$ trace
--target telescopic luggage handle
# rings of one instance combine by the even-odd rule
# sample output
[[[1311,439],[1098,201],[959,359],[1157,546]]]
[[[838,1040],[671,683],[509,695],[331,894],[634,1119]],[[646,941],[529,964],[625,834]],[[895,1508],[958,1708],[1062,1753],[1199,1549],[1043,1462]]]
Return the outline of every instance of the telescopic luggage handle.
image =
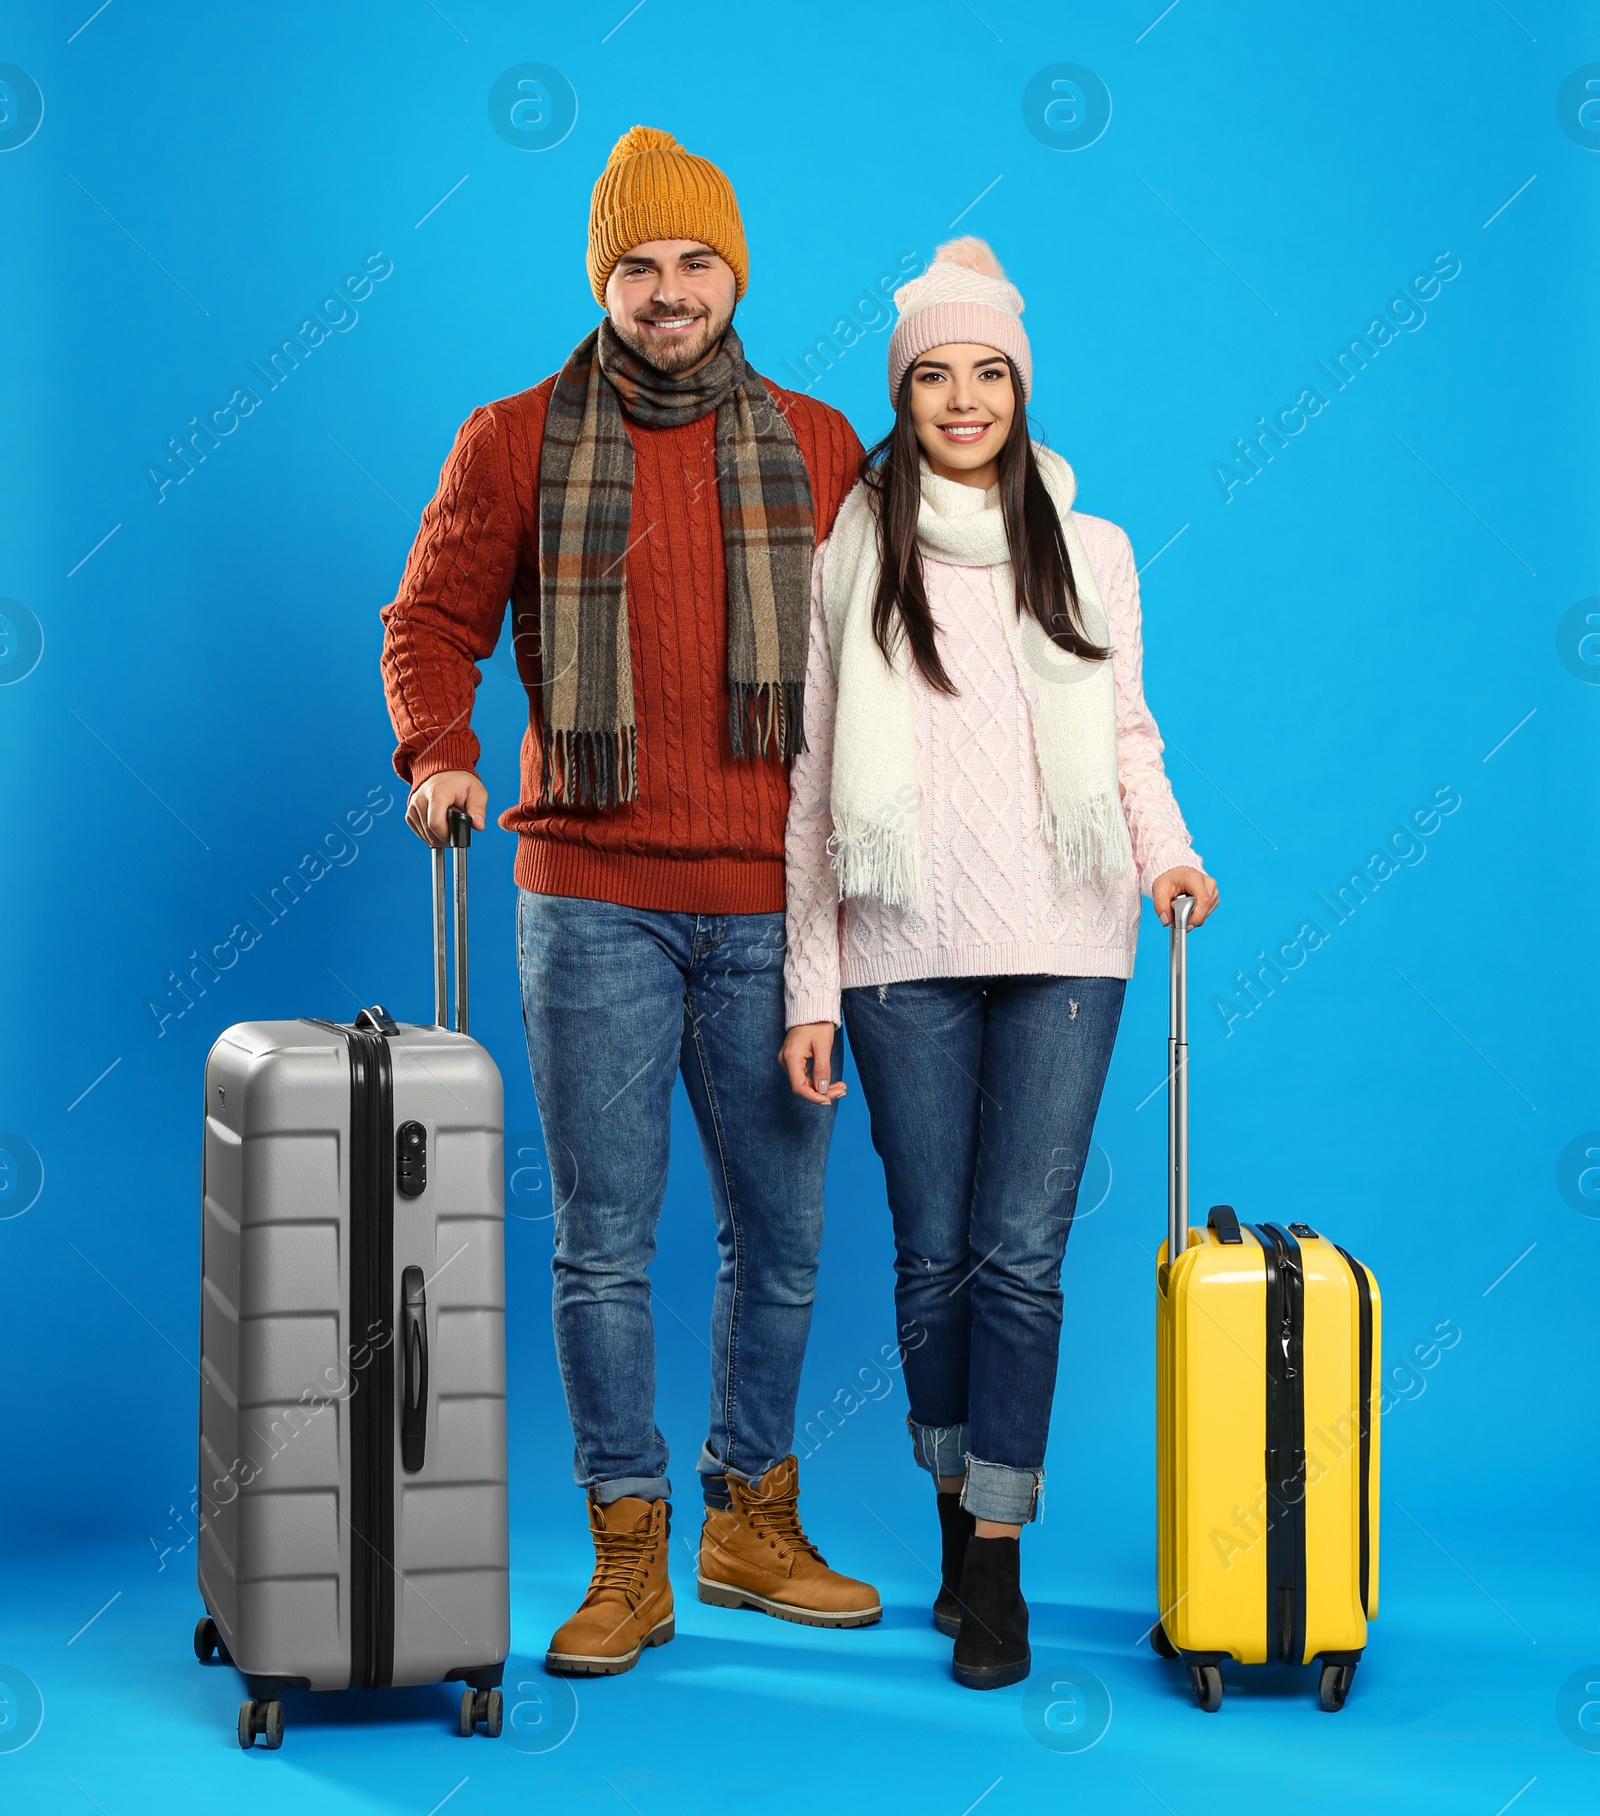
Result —
[[[1187,1246],[1189,1218],[1188,1085],[1186,936],[1195,898],[1181,893],[1172,901],[1170,932],[1170,1026],[1168,1048],[1168,1265],[1174,1263]]]
[[[451,857],[455,946],[456,1004],[455,1031],[467,1035],[469,1002],[467,948],[468,900],[467,860],[472,831],[470,817],[457,807],[448,812],[448,846]],[[432,853],[435,1025],[449,1028],[446,932],[446,903],[445,846],[433,846]]]

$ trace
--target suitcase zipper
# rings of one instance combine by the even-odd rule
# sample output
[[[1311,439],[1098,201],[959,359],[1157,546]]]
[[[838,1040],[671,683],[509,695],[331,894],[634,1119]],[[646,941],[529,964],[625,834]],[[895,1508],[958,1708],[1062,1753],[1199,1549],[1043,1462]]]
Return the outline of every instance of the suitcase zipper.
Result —
[[[1359,1483],[1359,1585],[1363,1616],[1369,1616],[1370,1592],[1371,1510],[1371,1420],[1373,1341],[1373,1322],[1370,1279],[1364,1266],[1345,1250],[1334,1245],[1350,1270],[1356,1286],[1358,1303]]]
[[[1264,1252],[1266,1276],[1266,1473],[1268,1513],[1267,1556],[1267,1658],[1289,1663],[1302,1663],[1305,1639],[1305,1503],[1306,1481],[1303,1356],[1303,1287],[1298,1244],[1276,1225],[1257,1225]]]
[[[340,1030],[347,1044],[351,1085],[349,1322],[352,1375],[359,1355],[362,1378],[350,1399],[351,1553],[350,1638],[352,1687],[376,1688],[392,1683],[395,1602],[392,1415],[394,1403],[392,1282],[394,1185],[392,1075],[389,1046],[383,1034],[351,1026]]]

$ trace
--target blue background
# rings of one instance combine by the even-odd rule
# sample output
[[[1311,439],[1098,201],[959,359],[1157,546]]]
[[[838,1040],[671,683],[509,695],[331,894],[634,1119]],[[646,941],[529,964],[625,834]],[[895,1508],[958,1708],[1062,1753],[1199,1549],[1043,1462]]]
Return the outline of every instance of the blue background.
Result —
[[[1290,6],[1120,0],[1068,9],[1003,0],[849,8],[488,5],[189,7],[15,6],[0,49],[43,93],[43,124],[0,159],[6,242],[0,728],[8,788],[0,1260],[6,1286],[0,1748],[22,1738],[33,1684],[44,1727],[0,1766],[6,1808],[318,1808],[688,1810],[756,1796],[765,1810],[1078,1808],[1182,1813],[1289,1794],[1305,1809],[1593,1808],[1600,1736],[1573,1714],[1600,1669],[1594,1548],[1595,1192],[1594,741],[1600,674],[1577,604],[1595,593],[1595,133],[1561,84],[1600,54],[1593,14],[1552,0]],[[1164,944],[1149,912],[1081,1211],[1066,1265],[1067,1316],[1044,1523],[1024,1541],[1037,1659],[1031,1686],[979,1698],[954,1688],[927,1616],[933,1509],[902,1432],[902,1390],[864,1404],[804,1462],[807,1522],[833,1561],[878,1581],[890,1613],[874,1631],[831,1635],[701,1608],[692,1595],[693,1498],[678,1513],[679,1640],[623,1680],[554,1687],[535,1664],[588,1569],[546,1309],[549,1228],[534,1132],[508,1207],[515,1647],[505,1740],[453,1741],[443,1691],[296,1703],[283,1752],[242,1757],[231,1737],[237,1678],[193,1664],[193,1504],[200,1067],[218,1030],[244,1017],[429,1012],[426,863],[405,827],[377,670],[379,619],[456,427],[474,405],[545,377],[596,319],[582,269],[588,191],[615,137],[637,120],[667,127],[730,172],[749,228],[753,280],[738,325],[757,367],[788,384],[803,369],[870,441],[886,423],[882,327],[804,369],[804,354],[885,277],[956,230],[988,237],[1028,299],[1038,430],[1075,465],[1081,506],[1125,525],[1145,570],[1146,682],[1180,800],[1224,900],[1192,947],[1194,1197],[1327,1228],[1379,1273],[1391,1365],[1449,1320],[1455,1343],[1394,1376],[1384,1443],[1383,1611],[1346,1712],[1321,1716],[1305,1673],[1233,1673],[1224,1712],[1208,1719],[1138,1640],[1153,1611],[1151,1258],[1163,1225]],[[801,1412],[828,1404],[893,1336],[886,1211],[858,1091],[838,1119],[822,1281]],[[681,1114],[659,1264],[661,1411],[684,1490],[703,1429],[712,1232],[697,1146]],[[535,1129],[514,985],[512,839],[496,828],[475,847],[475,1027],[506,1075],[508,1131]],[[528,61],[561,71],[578,103],[569,135],[539,151],[487,107],[497,77]],[[272,393],[249,370],[375,252],[393,269]],[[1317,371],[1443,253],[1460,273],[1340,392]],[[1441,788],[1461,803],[1341,926],[1316,907]],[[494,810],[512,799],[524,697],[501,661],[487,664],[475,715]],[[249,907],[351,808],[393,801],[274,926]],[[1236,439],[1315,384],[1329,405],[1231,497],[1213,472]],[[1062,62],[1095,71],[1113,105],[1103,136],[1071,151],[1072,97],[1046,119],[1029,82]],[[262,404],[158,499],[165,443],[248,384]],[[1233,977],[1312,917],[1330,937],[1246,1016]],[[168,977],[248,918],[264,937],[183,1006]],[[1112,1707],[1105,1738],[1074,1754],[1069,1671]]]

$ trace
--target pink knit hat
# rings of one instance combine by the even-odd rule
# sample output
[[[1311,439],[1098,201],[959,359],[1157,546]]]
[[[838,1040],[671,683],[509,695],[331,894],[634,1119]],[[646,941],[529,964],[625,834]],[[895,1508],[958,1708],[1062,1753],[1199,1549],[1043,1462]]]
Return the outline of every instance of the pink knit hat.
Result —
[[[942,344],[969,343],[992,347],[1010,357],[1020,373],[1024,402],[1031,394],[1031,348],[1020,318],[1025,304],[1019,291],[1007,280],[996,257],[984,241],[967,235],[939,246],[927,272],[897,289],[893,296],[899,315],[887,352],[891,401],[896,403],[906,371],[922,355]]]

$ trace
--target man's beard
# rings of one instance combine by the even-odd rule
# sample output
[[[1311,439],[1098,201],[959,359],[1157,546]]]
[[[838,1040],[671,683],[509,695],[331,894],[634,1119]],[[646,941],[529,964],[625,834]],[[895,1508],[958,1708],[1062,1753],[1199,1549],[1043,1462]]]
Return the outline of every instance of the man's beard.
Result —
[[[619,338],[656,370],[672,376],[681,373],[705,359],[718,343],[731,324],[732,312],[725,316],[709,315],[701,317],[695,328],[666,339],[630,322],[624,326],[613,323]],[[663,311],[659,316],[647,316],[643,319],[672,319],[671,312]]]

